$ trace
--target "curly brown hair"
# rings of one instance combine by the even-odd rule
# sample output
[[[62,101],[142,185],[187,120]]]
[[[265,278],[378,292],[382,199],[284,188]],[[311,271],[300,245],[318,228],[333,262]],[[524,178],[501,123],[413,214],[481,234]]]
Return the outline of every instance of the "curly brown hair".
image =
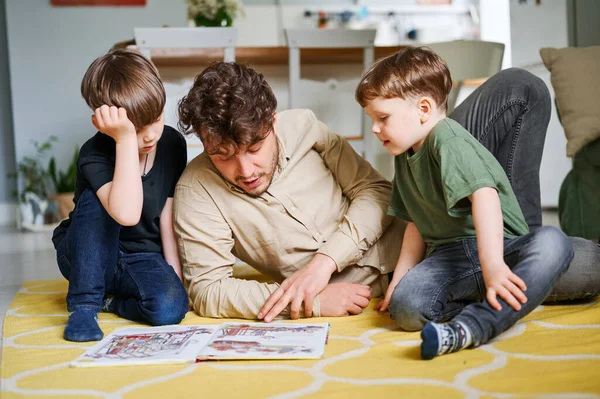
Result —
[[[386,99],[395,98],[405,99],[410,96],[429,95],[434,99],[440,109],[446,110],[448,96],[452,88],[452,82],[449,70],[445,62],[437,54],[427,47],[407,47],[406,49],[377,61],[364,75],[356,89],[355,94],[356,101],[364,108],[367,102],[381,96]]]
[[[122,107],[126,109],[128,117],[138,130],[156,122],[163,112],[166,99],[164,87],[157,70],[151,62],[143,56],[133,51],[124,49],[116,49],[94,60],[87,70],[81,82],[81,93],[88,106],[93,110],[103,105]]]
[[[262,140],[272,131],[277,101],[263,75],[248,67],[234,62],[217,62],[212,64],[196,77],[193,85],[189,92],[179,103],[179,129],[186,134],[195,134],[201,139],[208,154],[215,154],[223,147],[236,153],[242,148],[250,146]]]

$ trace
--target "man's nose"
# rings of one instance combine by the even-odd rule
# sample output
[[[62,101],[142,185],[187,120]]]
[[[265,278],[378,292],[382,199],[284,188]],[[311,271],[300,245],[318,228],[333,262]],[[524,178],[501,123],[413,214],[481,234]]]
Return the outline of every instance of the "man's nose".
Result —
[[[244,178],[248,178],[252,176],[254,172],[254,168],[252,162],[248,160],[245,159],[245,157],[239,157],[238,160],[238,175],[243,177]]]

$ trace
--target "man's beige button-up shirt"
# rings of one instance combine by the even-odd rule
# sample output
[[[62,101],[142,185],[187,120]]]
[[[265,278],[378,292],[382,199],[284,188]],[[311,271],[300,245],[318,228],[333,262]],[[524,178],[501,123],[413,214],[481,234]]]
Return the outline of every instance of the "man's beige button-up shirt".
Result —
[[[177,185],[174,204],[174,222],[186,285],[195,310],[203,317],[234,317],[254,319],[266,300],[277,288],[281,282],[308,263],[316,253],[326,254],[336,262],[337,268],[330,281],[369,284],[373,297],[383,294],[387,286],[387,273],[393,271],[397,261],[405,223],[386,215],[391,194],[391,184],[373,169],[369,163],[356,154],[344,138],[332,132],[308,110],[289,110],[278,114],[279,169],[267,191],[259,197],[251,196],[222,178],[206,153],[199,155],[188,165]],[[279,283],[264,283],[233,278],[232,271],[236,257]],[[313,315],[320,316],[318,296],[315,301]]]

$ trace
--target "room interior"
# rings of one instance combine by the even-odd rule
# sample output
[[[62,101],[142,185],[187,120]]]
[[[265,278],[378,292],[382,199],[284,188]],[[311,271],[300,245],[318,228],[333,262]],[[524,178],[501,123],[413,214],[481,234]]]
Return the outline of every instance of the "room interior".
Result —
[[[200,71],[215,60],[234,61],[249,65],[265,75],[278,101],[277,112],[292,108],[309,108],[334,131],[340,134],[387,179],[393,179],[393,158],[371,138],[370,121],[353,98],[361,73],[376,60],[412,45],[428,45],[446,60],[454,80],[451,103],[455,107],[497,71],[513,67],[523,68],[544,80],[554,101],[540,171],[543,223],[561,228],[567,235],[582,237],[600,243],[600,134],[597,108],[590,94],[600,89],[597,72],[600,61],[600,2],[585,0],[243,0],[243,11],[222,28],[201,26],[190,15],[187,0],[0,0],[0,241],[0,307],[2,334],[0,373],[0,398],[74,397],[89,398],[185,397],[191,394],[222,398],[238,396],[279,398],[346,397],[600,398],[600,383],[595,375],[600,361],[600,304],[596,299],[541,306],[492,342],[454,357],[425,362],[418,358],[419,334],[400,331],[388,314],[375,311],[376,299],[358,316],[316,319],[331,326],[324,359],[312,360],[201,362],[195,364],[75,369],[68,364],[92,345],[63,341],[62,331],[68,315],[64,300],[68,283],[60,274],[50,236],[62,216],[58,196],[26,197],[28,184],[21,170],[37,160],[43,169],[53,157],[57,171],[66,172],[73,163],[74,151],[95,133],[89,111],[79,92],[80,79],[91,61],[113,48],[130,48],[148,57],[157,66],[166,89],[165,124],[177,126],[177,104]],[[136,324],[105,312],[98,317],[104,332]],[[249,265],[235,264],[235,276],[245,279],[265,279]],[[223,320],[202,318],[190,310],[182,325],[220,324]],[[204,151],[199,138],[187,136],[188,162]],[[66,207],[72,206],[72,193],[66,192]]]

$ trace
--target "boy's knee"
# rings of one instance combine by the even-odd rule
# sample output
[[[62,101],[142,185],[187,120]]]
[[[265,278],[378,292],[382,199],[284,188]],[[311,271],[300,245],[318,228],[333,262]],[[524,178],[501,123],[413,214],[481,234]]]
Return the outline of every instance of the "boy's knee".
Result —
[[[417,331],[423,329],[425,325],[429,320],[425,315],[426,311],[424,302],[421,298],[406,291],[400,290],[397,287],[392,296],[390,303],[390,317],[396,321],[403,330],[408,331]]]
[[[114,226],[118,225],[106,210],[97,195],[90,189],[86,189],[81,194],[76,205],[74,213],[75,217],[83,218],[88,226],[96,222],[107,223]]]
[[[95,209],[96,207],[104,209],[100,200],[96,194],[90,189],[85,189],[80,195],[78,202],[78,204],[84,205],[87,208]]]
[[[188,298],[187,293],[182,285],[181,287],[173,287],[152,299],[147,305],[148,323],[155,326],[175,324],[179,324],[184,318],[188,310]]]

